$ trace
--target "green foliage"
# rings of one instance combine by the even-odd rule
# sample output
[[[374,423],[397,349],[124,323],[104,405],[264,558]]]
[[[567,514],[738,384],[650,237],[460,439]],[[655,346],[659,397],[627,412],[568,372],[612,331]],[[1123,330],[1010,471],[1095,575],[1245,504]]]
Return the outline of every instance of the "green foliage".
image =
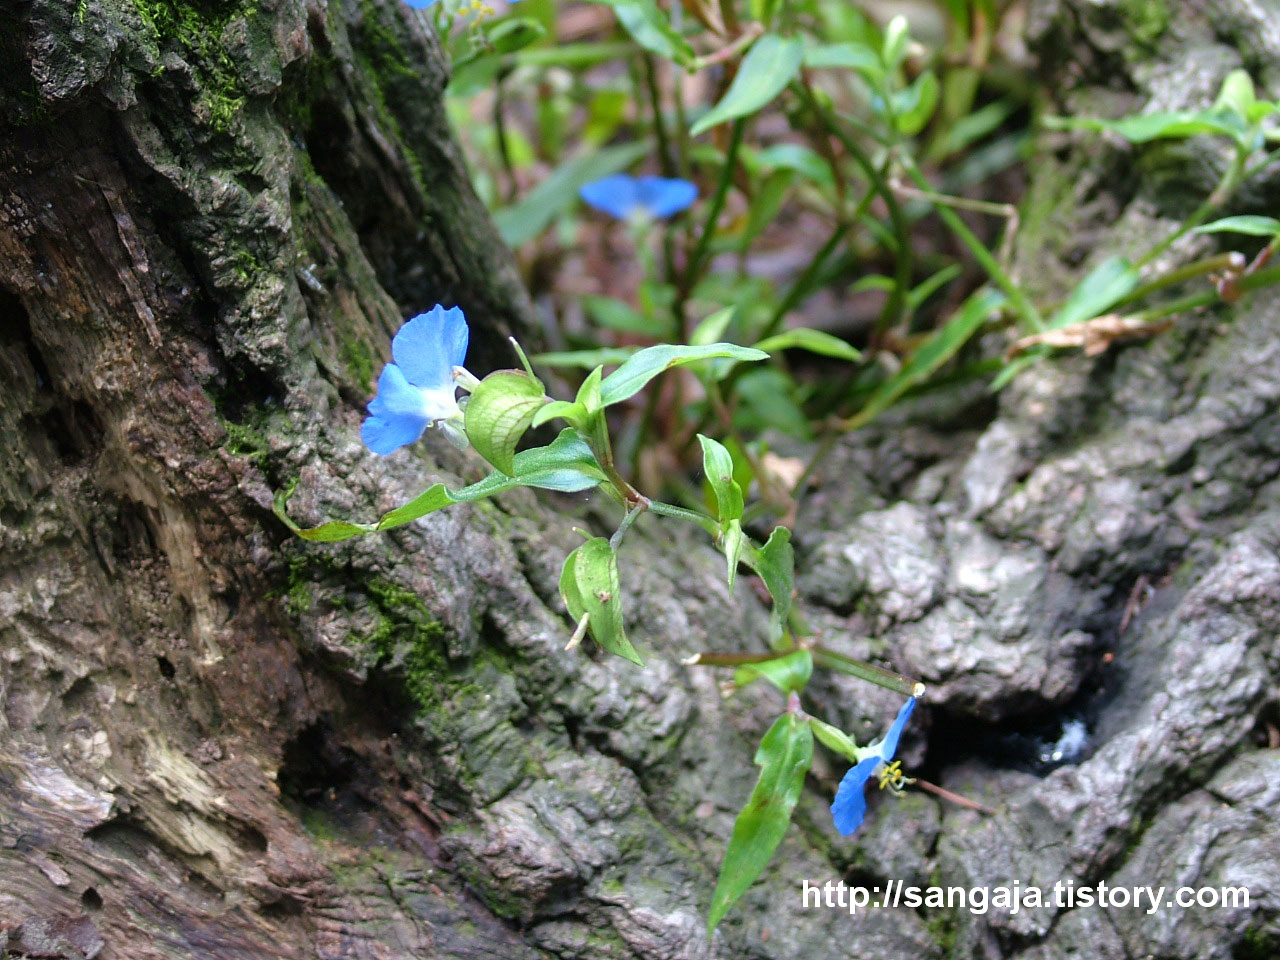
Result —
[[[719,124],[755,113],[775,99],[798,73],[803,57],[803,43],[797,38],[766,34],[752,45],[743,60],[733,82],[724,96],[713,108],[693,125],[691,132],[695,137]]]
[[[468,437],[478,453],[502,473],[512,477],[516,470],[514,462],[516,447],[544,402],[543,385],[526,372],[513,370],[501,370],[490,374],[473,390],[465,410],[465,427]]]
[[[1266,263],[1280,248],[1280,219],[1228,213],[1239,188],[1275,159],[1277,103],[1261,99],[1246,71],[1228,73],[1214,102],[1202,109],[1111,118],[1049,118],[1047,126],[1123,139],[1136,153],[1159,141],[1209,135],[1233,148],[1218,185],[1199,208],[1137,258],[1101,258],[1059,303],[1034,303],[1010,267],[1015,214],[997,176],[1036,148],[1025,120],[1044,99],[994,54],[1002,13],[995,3],[946,0],[947,34],[931,44],[912,37],[905,17],[880,26],[853,3],[763,0],[673,5],[650,0],[595,0],[612,13],[606,26],[567,42],[552,5],[527,3],[501,16],[458,0],[444,0],[429,12],[454,60],[450,110],[470,151],[477,191],[493,209],[502,235],[518,252],[540,307],[558,324],[535,362],[564,371],[572,383],[544,385],[529,366],[465,380],[464,438],[496,471],[458,491],[439,483],[372,523],[334,521],[302,530],[285,513],[289,490],[277,495],[276,512],[295,534],[313,541],[338,541],[407,524],[437,510],[522,486],[569,492],[598,488],[622,513],[611,536],[592,533],[564,559],[559,588],[571,621],[569,648],[589,634],[607,653],[643,665],[624,629],[618,549],[632,524],[645,514],[695,524],[724,552],[730,603],[742,567],[756,575],[771,600],[766,648],[700,653],[687,663],[734,669],[732,689],[763,680],[786,705],[756,752],[760,778],[735,823],[709,910],[708,934],[764,870],[787,829],[817,740],[850,763],[867,753],[845,732],[805,713],[800,702],[814,669],[836,671],[914,698],[925,692],[918,682],[827,648],[810,635],[797,602],[791,532],[804,482],[840,433],[859,429],[911,397],[947,382],[983,377],[994,390],[1054,350],[1108,343],[1106,329],[1158,331],[1157,321],[1185,309],[1235,299],[1280,278]],[[1154,265],[1192,230],[1249,240],[1255,259],[1233,250],[1159,272]],[[370,14],[373,57],[364,67],[387,81],[410,72],[394,37],[383,37]],[[150,15],[155,30],[211,37],[208,20],[189,21],[175,4]],[[343,345],[355,381],[374,379],[367,345]],[[388,636],[403,629],[405,597],[378,599]],[[624,171],[642,178],[606,184],[617,196],[587,192],[593,211],[578,202],[583,187]],[[552,443],[521,450],[531,432],[556,419],[567,425]],[[426,697],[433,654],[427,641],[410,672]],[[1162,292],[1210,277],[1213,288],[1171,301]],[[1133,27],[1138,41],[1166,26],[1159,10]],[[313,602],[308,589],[290,587],[288,602],[296,612]],[[252,438],[231,435],[230,448],[265,457]],[[1005,358],[989,344],[1004,331],[1014,340]],[[666,208],[652,198],[674,188],[685,194]],[[955,935],[945,917],[933,919],[943,940]]]
[[[520,452],[514,456],[510,476],[496,471],[477,483],[452,492],[442,483],[435,484],[404,505],[388,512],[374,523],[331,521],[312,528],[300,528],[288,515],[286,507],[292,491],[287,489],[276,492],[274,504],[275,513],[295,534],[305,539],[318,542],[335,542],[404,525],[452,504],[478,500],[521,486],[566,492],[575,492],[596,486],[605,478],[590,449],[572,429],[565,429],[550,445]]]
[[[708,938],[729,909],[760,875],[786,833],[793,810],[800,796],[813,754],[813,735],[809,722],[793,713],[787,713],[778,719],[764,737],[755,757],[755,763],[763,769],[746,805],[736,820],[712,898],[707,924]]]
[[[606,538],[593,538],[572,551],[564,562],[560,582],[560,591],[571,617],[580,622],[585,616],[590,634],[605,650],[639,665],[644,663],[624,634],[621,604],[621,590],[616,553]]]

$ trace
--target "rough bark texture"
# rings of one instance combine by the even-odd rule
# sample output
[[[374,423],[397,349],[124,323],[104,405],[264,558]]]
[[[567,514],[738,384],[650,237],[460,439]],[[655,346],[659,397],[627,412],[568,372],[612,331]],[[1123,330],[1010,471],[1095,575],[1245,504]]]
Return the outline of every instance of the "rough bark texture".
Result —
[[[475,330],[474,370],[505,362],[500,336],[528,330],[529,311],[511,266],[471,192],[442,115],[440,50],[420,15],[381,0],[33,0],[6,11],[0,32],[5,128],[0,173],[0,769],[0,953],[61,958],[687,958],[1110,957],[1262,958],[1279,952],[1280,757],[1273,745],[1280,629],[1280,309],[1270,293],[1238,308],[1182,318],[1173,333],[1098,358],[1041,363],[993,403],[977,390],[923,402],[841,447],[799,522],[802,595],[829,642],[921,675],[933,689],[903,752],[933,777],[999,808],[990,819],[921,796],[878,802],[853,842],[834,837],[825,807],[841,765],[822,758],[777,861],[708,945],[701,926],[731,820],[754,780],[750,751],[779,703],[764,689],[722,703],[714,676],[679,666],[680,655],[760,635],[763,616],[746,589],[730,602],[712,548],[647,520],[631,533],[623,563],[630,629],[649,660],[647,670],[561,651],[566,630],[555,587],[572,501],[549,503],[522,492],[437,514],[388,536],[325,547],[290,540],[268,510],[271,490],[296,480],[299,518],[369,517],[439,479],[475,478],[479,463],[430,442],[425,456],[370,457],[356,439],[361,407],[399,319],[439,301],[464,305]],[[1060,98],[1085,113],[1204,104],[1241,61],[1280,94],[1280,10],[1247,0],[1173,6],[1075,1],[1033,5],[1032,33]],[[1048,304],[1094,259],[1148,241],[1209,190],[1221,156],[1196,147],[1121,151],[1081,137],[1033,170],[1019,271]],[[799,880],[860,882],[1247,884],[1251,906],[1234,910],[867,911],[855,917],[800,908]],[[810,707],[855,732],[880,730],[896,699],[843,677],[818,683]],[[1037,727],[1051,743],[1069,718],[1087,723],[1088,749],[1049,773],[1046,744],[1007,731]],[[1280,201],[1279,172],[1246,200],[1261,213]]]

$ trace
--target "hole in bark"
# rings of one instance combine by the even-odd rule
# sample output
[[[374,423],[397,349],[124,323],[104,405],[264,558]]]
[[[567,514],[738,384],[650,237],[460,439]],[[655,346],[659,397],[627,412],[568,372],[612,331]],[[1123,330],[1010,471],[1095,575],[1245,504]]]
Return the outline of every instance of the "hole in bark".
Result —
[[[330,725],[322,720],[300,731],[287,746],[277,778],[283,800],[298,816],[306,830],[313,835],[323,837],[341,833],[368,836],[376,826],[370,820],[377,812],[376,804],[365,793],[379,778],[363,758],[338,738]]]
[[[93,458],[100,449],[105,430],[100,420],[89,405],[81,401],[73,401],[69,403],[60,403],[39,419],[40,427],[53,443],[61,460],[67,466]]]
[[[239,840],[241,845],[256,853],[265,853],[268,848],[268,841],[265,835],[258,829],[250,824],[241,828]]]
[[[157,665],[162,675],[165,679],[173,679],[176,674],[176,668],[168,658],[159,654],[156,658]]]
[[[1080,763],[1091,753],[1095,744],[1093,733],[1083,716],[1070,708],[1039,719],[1019,715],[1003,723],[984,723],[961,717],[937,717],[931,729],[926,760],[920,774],[928,779],[937,779],[942,767],[951,765],[961,758],[976,757],[995,768],[1022,770],[1042,776],[1061,766]]]
[[[73,682],[66,692],[62,694],[63,705],[69,712],[73,712],[85,706],[92,699],[95,687],[94,682],[87,677],[81,677]]]
[[[81,903],[87,911],[94,912],[101,910],[103,906],[103,900],[100,894],[93,887],[89,887],[81,894]]]

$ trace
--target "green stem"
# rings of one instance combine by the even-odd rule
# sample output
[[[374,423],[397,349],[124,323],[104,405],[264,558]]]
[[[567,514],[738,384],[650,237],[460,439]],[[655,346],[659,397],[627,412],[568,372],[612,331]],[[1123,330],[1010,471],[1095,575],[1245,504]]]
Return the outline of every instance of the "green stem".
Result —
[[[901,318],[907,305],[907,293],[910,283],[912,264],[912,250],[909,224],[895,194],[887,182],[883,171],[877,168],[870,158],[842,126],[832,111],[820,103],[806,82],[798,82],[793,85],[809,109],[818,117],[829,132],[836,137],[849,155],[859,167],[885,203],[898,245],[893,289],[877,323],[877,330],[884,330]]]
[[[713,537],[719,536],[719,524],[715,519],[703,513],[660,501],[653,500],[648,508],[655,514],[688,521],[698,526]]]
[[[1038,311],[986,247],[969,229],[958,215],[949,207],[935,204],[934,209],[939,217],[964,245],[984,269],[995,284],[1009,299],[1010,304],[1026,328],[1033,332],[1043,332],[1046,326]],[[899,158],[904,170],[920,189],[930,193],[934,192],[924,175],[910,158],[900,153]]]
[[[646,504],[642,502],[635,505],[627,512],[609,542],[612,550],[616,553],[620,547],[627,531],[637,518],[646,508]]]
[[[851,222],[842,222],[837,224],[830,236],[801,274],[792,284],[773,312],[758,339],[768,338],[779,330],[785,317],[807,294],[829,257],[837,248],[850,228]],[[864,204],[859,204],[859,211],[854,214],[853,223],[862,215]],[[864,196],[864,200],[874,195],[870,190]]]
[[[731,183],[745,127],[745,117],[734,121],[726,159],[704,221],[701,233],[686,268],[680,294],[681,303],[686,299],[699,277],[711,243]]]
[[[1239,255],[1234,253],[1224,253],[1202,259],[1175,269],[1137,288],[1114,305],[1113,312],[1125,304],[1136,302],[1150,294],[1165,288],[1210,272],[1229,269]]]
[[[767,653],[744,653],[704,652],[696,654],[682,662],[686,665],[715,666],[737,666],[767,662],[789,655],[792,651],[779,651]]]
[[[816,664],[824,667],[851,675],[906,696],[922,697],[926,689],[924,684],[860,660],[839,653],[819,644],[815,644],[811,649]]]

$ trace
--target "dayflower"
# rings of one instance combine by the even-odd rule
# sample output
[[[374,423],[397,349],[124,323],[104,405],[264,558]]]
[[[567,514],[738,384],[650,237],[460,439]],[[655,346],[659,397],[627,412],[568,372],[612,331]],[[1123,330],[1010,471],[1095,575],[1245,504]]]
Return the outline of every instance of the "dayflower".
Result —
[[[689,181],[652,176],[634,177],[624,174],[615,174],[583,185],[579,191],[581,198],[589,205],[616,218],[625,220],[640,216],[653,219],[662,219],[673,215],[691,206],[697,196],[697,186]]]
[[[839,833],[846,836],[852,834],[862,822],[866,811],[865,789],[866,783],[884,767],[883,780],[890,784],[901,777],[892,761],[902,732],[916,704],[917,697],[912,696],[900,709],[894,721],[885,737],[859,752],[860,760],[843,778],[831,807],[834,823]]]
[[[404,0],[409,7],[416,9],[425,9],[440,1],[438,0]]]
[[[392,340],[393,362],[385,366],[378,380],[377,394],[368,406],[369,415],[363,423],[361,434],[365,445],[375,453],[384,455],[418,440],[428,426],[435,421],[456,422],[462,417],[456,396],[455,368],[461,368],[468,346],[469,330],[462,310],[456,307],[446,309],[437,304],[433,309],[407,320]]]

